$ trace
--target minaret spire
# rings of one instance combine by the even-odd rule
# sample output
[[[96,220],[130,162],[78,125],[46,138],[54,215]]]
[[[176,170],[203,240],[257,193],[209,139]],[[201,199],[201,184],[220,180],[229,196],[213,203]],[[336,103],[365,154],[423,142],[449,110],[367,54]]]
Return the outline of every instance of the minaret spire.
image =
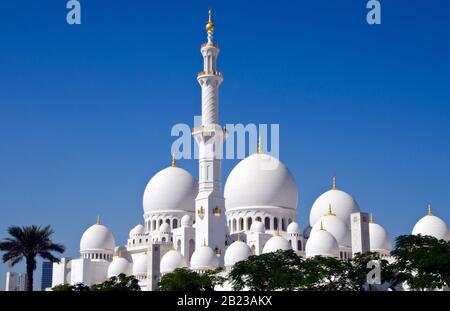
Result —
[[[198,194],[196,198],[196,247],[200,247],[203,241],[210,247],[216,250],[219,258],[220,266],[223,266],[223,256],[225,248],[225,238],[227,233],[225,217],[225,200],[222,192],[221,179],[221,165],[222,151],[225,134],[225,130],[219,125],[219,89],[223,79],[222,75],[217,69],[217,58],[220,51],[218,46],[212,40],[215,27],[213,22],[211,9],[208,10],[208,21],[205,27],[208,37],[208,41],[202,45],[200,50],[203,58],[203,70],[197,74],[197,80],[201,87],[202,93],[201,101],[202,111],[201,126],[193,129],[192,134],[199,148],[199,183]]]

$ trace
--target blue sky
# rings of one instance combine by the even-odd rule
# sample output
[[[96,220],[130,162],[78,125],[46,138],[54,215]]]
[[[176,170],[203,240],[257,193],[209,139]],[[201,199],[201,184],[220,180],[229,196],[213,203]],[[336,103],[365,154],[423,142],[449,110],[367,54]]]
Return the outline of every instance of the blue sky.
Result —
[[[450,186],[450,35],[450,4],[446,1],[382,1],[382,25],[371,26],[366,23],[366,1],[169,1],[118,1],[82,0],[82,25],[66,25],[65,1],[40,1],[10,1],[3,3],[0,15],[0,238],[4,238],[9,225],[51,224],[55,231],[54,240],[67,246],[66,256],[77,257],[81,234],[101,215],[102,221],[112,229],[118,243],[125,243],[130,228],[142,220],[142,193],[150,177],[170,163],[171,127],[177,123],[193,124],[193,116],[200,114],[200,91],[195,74],[203,68],[199,45],[205,41],[204,27],[208,5],[212,4],[216,26],[215,39],[222,46],[218,66],[225,76],[220,95],[220,123],[280,123],[280,156],[296,177],[300,194],[298,220],[303,228],[307,223],[309,210],[316,197],[330,187],[332,174],[337,174],[339,187],[352,194],[364,211],[373,212],[376,220],[388,230],[392,238],[410,232],[416,221],[426,213],[426,205],[430,202],[436,215],[449,222],[450,204],[446,198]],[[197,176],[196,161],[182,160],[177,163]],[[237,162],[228,159],[224,165],[224,177]],[[7,265],[0,264],[0,280],[4,280]],[[12,270],[25,270],[22,264]]]

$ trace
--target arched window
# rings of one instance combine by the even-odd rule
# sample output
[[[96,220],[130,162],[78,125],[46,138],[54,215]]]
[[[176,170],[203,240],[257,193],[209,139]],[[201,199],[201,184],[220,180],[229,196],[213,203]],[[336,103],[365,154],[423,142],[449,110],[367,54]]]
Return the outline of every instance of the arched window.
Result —
[[[165,222],[170,225],[170,219],[166,219]]]
[[[156,220],[153,220],[152,223],[152,230],[155,231],[156,229]]]
[[[266,230],[270,230],[270,219],[269,217],[265,217],[265,228]]]
[[[278,218],[274,218],[274,230],[278,230]]]
[[[237,223],[236,219],[233,219],[233,224],[232,231],[235,232],[237,231],[236,225],[237,227]]]
[[[162,239],[162,242],[166,242],[166,238],[164,236]]]
[[[133,239],[133,244],[135,244],[135,239]]]
[[[142,243],[142,239],[139,239],[139,243]]]
[[[281,219],[282,227],[282,231],[286,231],[286,226],[285,219],[283,218]]]
[[[99,259],[99,258],[98,254],[99,256],[98,252],[95,257],[95,259]]]
[[[343,257],[343,254],[341,250],[340,252],[340,259],[344,258]]]
[[[297,242],[297,246],[298,250],[302,250],[302,244],[301,240],[298,240]]]
[[[159,221],[159,226],[157,227],[159,227],[163,224],[163,220],[161,218]]]
[[[256,255],[256,249],[255,245],[252,245],[251,250],[253,255]]]
[[[259,217],[256,217],[255,221],[261,222],[262,221],[261,217],[257,216]]]
[[[292,221],[292,219],[290,217],[288,220],[288,226]]]
[[[243,218],[239,218],[239,230],[242,230],[240,231],[244,230],[244,219]]]
[[[180,238],[177,242],[177,250],[180,251],[181,249],[181,240]]]
[[[172,228],[175,229],[178,227],[178,219],[173,219],[172,222]]]
[[[247,230],[250,230],[250,228],[252,224],[252,219],[253,218],[249,217],[247,219]]]

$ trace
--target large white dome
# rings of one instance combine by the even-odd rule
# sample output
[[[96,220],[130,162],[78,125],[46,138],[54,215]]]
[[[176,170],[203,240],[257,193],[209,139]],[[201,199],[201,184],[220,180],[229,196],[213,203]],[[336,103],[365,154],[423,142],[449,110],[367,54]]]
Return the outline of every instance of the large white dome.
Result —
[[[322,256],[327,257],[332,257],[339,258],[339,249],[338,242],[332,234],[325,230],[319,230],[317,231],[312,231],[306,245],[305,249],[305,253],[306,257]]]
[[[371,222],[369,223],[369,227],[370,247],[371,251],[391,251],[392,249],[392,245],[389,237],[387,232],[381,225]]]
[[[147,275],[148,257],[149,256],[145,253],[141,253],[143,254],[138,255],[136,259],[133,263],[132,270],[133,275],[137,276],[138,275]]]
[[[263,248],[263,253],[265,254],[266,253],[275,252],[279,250],[284,250],[282,251],[290,250],[293,248],[292,247],[288,240],[280,236],[273,236],[273,237],[269,239],[266,243]]]
[[[110,264],[108,268],[107,273],[108,278],[112,277],[117,276],[122,273],[128,276],[132,274],[131,264],[129,261],[122,257],[115,256]]]
[[[234,265],[236,263],[245,260],[252,255],[252,254],[251,250],[247,244],[242,241],[238,240],[238,241],[233,242],[227,249],[224,256],[224,263],[226,267],[230,267]]]
[[[198,184],[194,177],[187,171],[178,167],[169,167],[159,172],[150,180],[145,189],[143,199],[143,204],[144,212],[171,211],[180,211],[195,212],[195,201],[198,191]]]
[[[162,258],[160,264],[160,272],[164,274],[173,272],[175,269],[180,268],[185,268],[187,267],[187,263],[185,259],[179,251],[175,250],[169,250]]]
[[[285,165],[280,161],[271,155],[256,153],[239,162],[231,172],[225,184],[224,193],[225,201],[227,210],[237,208],[257,206],[272,206],[288,208],[295,210],[297,207],[298,196],[297,187],[294,177]]]
[[[356,201],[347,193],[343,191],[334,188],[320,195],[314,203],[311,209],[310,214],[310,225],[313,226],[325,215],[327,215],[327,212],[330,205],[331,204],[334,213],[348,226],[350,225],[350,214],[360,211],[359,207]]]
[[[416,224],[413,229],[412,234],[416,235],[420,234],[424,236],[427,235],[432,236],[438,239],[442,239],[447,240],[448,238],[448,227],[446,223],[440,218],[432,214],[430,209],[429,214],[420,219]]]
[[[80,241],[80,252],[105,250],[109,251],[114,252],[115,246],[115,240],[110,230],[106,226],[99,224],[95,224],[90,227],[84,232]]]
[[[326,230],[327,231],[332,234],[337,241],[339,246],[351,246],[351,233],[346,224],[339,218],[335,215],[330,213],[329,215],[324,216],[317,222],[315,224],[312,228],[312,232],[321,230],[321,222]]]
[[[210,246],[203,246],[197,247],[191,257],[190,264],[191,262],[191,269],[194,270],[208,270],[217,268],[219,266],[219,262],[217,257],[215,253],[212,248],[208,247]]]

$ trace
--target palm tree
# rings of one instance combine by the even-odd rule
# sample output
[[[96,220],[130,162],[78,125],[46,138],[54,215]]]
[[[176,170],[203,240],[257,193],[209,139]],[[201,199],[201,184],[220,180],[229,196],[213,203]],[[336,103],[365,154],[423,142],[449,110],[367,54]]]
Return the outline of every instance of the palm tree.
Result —
[[[49,225],[43,228],[39,226],[33,225],[31,226],[23,227],[13,226],[8,228],[9,237],[0,242],[0,250],[5,252],[2,258],[4,263],[7,263],[11,266],[13,266],[25,258],[26,262],[27,279],[26,280],[26,291],[33,291],[33,273],[36,268],[36,256],[39,256],[44,259],[54,262],[59,262],[59,258],[54,257],[50,252],[55,251],[60,253],[64,252],[65,248],[62,244],[53,243],[50,239],[50,237],[54,232]]]

